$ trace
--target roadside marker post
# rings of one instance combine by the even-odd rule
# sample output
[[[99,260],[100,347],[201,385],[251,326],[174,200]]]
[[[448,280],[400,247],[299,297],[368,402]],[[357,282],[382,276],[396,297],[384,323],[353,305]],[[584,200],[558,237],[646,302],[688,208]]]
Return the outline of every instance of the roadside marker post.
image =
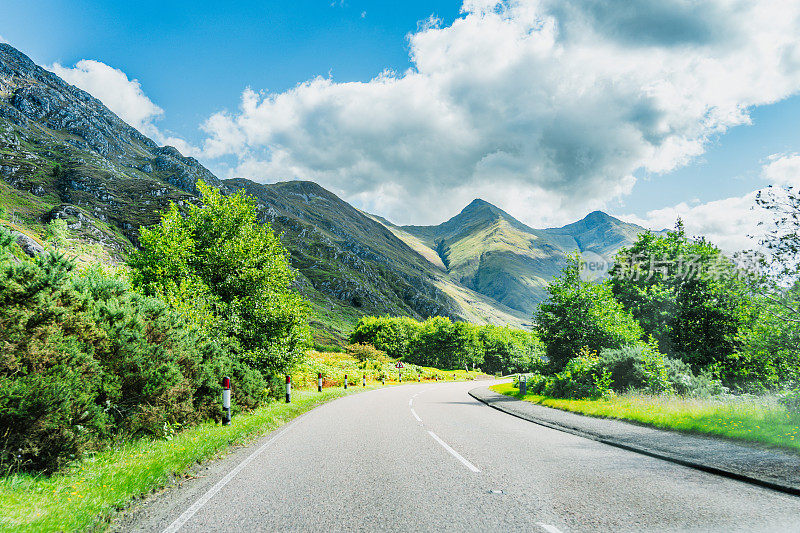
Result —
[[[399,372],[399,382],[402,382],[402,372]]]
[[[382,386],[385,385],[385,377],[382,377],[381,380]]]
[[[366,378],[365,376],[366,375],[362,376],[362,386],[366,387]]]
[[[348,387],[348,379],[346,373],[344,376],[344,389],[346,390]]]
[[[290,375],[286,375],[286,403],[290,403],[291,401],[291,377]]]
[[[322,376],[322,372],[318,373],[318,392],[322,392],[322,382],[323,384]]]
[[[519,390],[522,395],[525,395],[527,391],[527,377],[525,374],[521,374],[519,378]]]
[[[230,378],[226,376],[223,379],[223,408],[225,412],[223,417],[222,424],[225,425],[229,425],[231,422],[230,395],[231,395],[230,386]]]

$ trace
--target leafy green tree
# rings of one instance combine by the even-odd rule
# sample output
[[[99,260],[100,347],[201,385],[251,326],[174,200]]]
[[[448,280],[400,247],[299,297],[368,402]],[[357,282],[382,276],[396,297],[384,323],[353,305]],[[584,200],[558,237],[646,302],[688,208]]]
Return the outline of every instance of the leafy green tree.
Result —
[[[398,359],[406,359],[412,354],[415,337],[420,328],[420,322],[408,317],[361,317],[350,337],[350,342],[356,344],[371,344],[376,348],[385,352],[390,357]]]
[[[541,365],[541,361],[544,354],[544,347],[534,333],[507,327],[488,325],[480,328],[479,333],[484,355],[484,361],[482,365],[483,370],[490,373],[501,372],[505,374],[520,372],[529,372],[538,369]]]
[[[568,361],[584,349],[596,352],[606,348],[618,348],[639,343],[644,338],[644,332],[637,322],[614,297],[609,284],[596,284],[582,280],[580,275],[581,261],[579,254],[569,257],[561,276],[554,279],[548,287],[549,298],[540,305],[534,318],[540,339],[545,345],[551,371],[557,372],[564,368]]]
[[[133,283],[146,293],[166,300],[188,317],[194,328],[217,339],[236,356],[267,375],[288,370],[299,360],[310,338],[308,326],[309,308],[307,303],[293,288],[294,274],[289,265],[288,254],[269,226],[257,223],[254,200],[240,192],[228,197],[201,182],[197,184],[202,197],[202,205],[188,205],[183,211],[173,204],[163,216],[161,223],[151,228],[142,228],[140,237],[141,251],[131,259]]]
[[[736,265],[716,247],[703,238],[687,238],[682,224],[679,220],[675,230],[663,235],[647,232],[640,234],[635,244],[618,252],[609,283],[614,296],[637,320],[647,334],[655,338],[662,352],[690,363],[696,370],[712,368],[720,375],[731,377],[741,371],[741,362],[737,354],[741,346],[741,338],[755,319],[756,311],[752,304],[748,287]]]

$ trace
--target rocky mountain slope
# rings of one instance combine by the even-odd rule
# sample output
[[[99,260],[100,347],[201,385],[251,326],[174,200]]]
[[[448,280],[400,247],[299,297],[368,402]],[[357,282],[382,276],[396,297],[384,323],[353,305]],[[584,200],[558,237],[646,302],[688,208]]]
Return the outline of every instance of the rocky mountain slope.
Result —
[[[192,198],[198,178],[219,186],[219,180],[194,159],[184,157],[173,147],[160,147],[116,116],[98,100],[35,64],[26,56],[7,44],[0,45],[0,195],[7,217],[41,230],[48,221],[60,218],[67,220],[70,227],[86,239],[100,243],[117,255],[131,249],[131,239],[136,240],[139,227],[157,221],[159,212],[171,201],[182,202]]]
[[[347,313],[341,306],[347,306],[361,314],[384,314],[405,315],[420,318],[437,315],[480,322],[521,325],[528,320],[524,314],[506,307],[485,296],[453,283],[442,270],[433,265],[382,224],[313,182],[295,181],[270,184],[258,184],[246,179],[224,180],[224,184],[230,191],[242,189],[259,201],[262,221],[269,222],[281,236],[292,256],[292,264],[300,272],[307,287],[306,292],[321,308],[339,307],[337,313]]]
[[[306,181],[262,186],[246,180],[232,180],[225,185],[194,159],[183,157],[174,147],[161,147],[121,120],[98,100],[40,67],[12,46],[0,43],[0,222],[32,238],[54,238],[54,220],[65,219],[69,236],[95,246],[110,260],[121,260],[134,249],[140,226],[154,224],[171,200],[179,204],[196,201],[196,184],[199,179],[228,191],[243,188],[260,200],[263,220],[271,223],[282,235],[299,275],[299,284],[315,306],[318,330],[340,338],[354,321],[363,314],[401,314],[421,318],[438,314],[458,319],[521,324],[525,316],[451,282],[382,225],[317,185]]]
[[[560,228],[536,229],[529,227],[501,209],[480,199],[476,199],[450,220],[435,226],[394,226],[384,221],[395,233],[426,257],[437,256],[431,263],[435,266],[443,266],[454,281],[516,310],[530,314],[545,297],[545,289],[550,280],[562,270],[568,253],[579,251],[585,260],[597,263],[609,262],[620,248],[631,244],[644,228],[621,221],[597,210],[579,221]]]
[[[169,203],[196,202],[196,182],[201,179],[228,192],[243,189],[258,200],[261,219],[273,226],[291,253],[292,265],[299,273],[298,286],[313,302],[318,339],[340,340],[359,316],[366,314],[406,315],[421,318],[437,315],[483,323],[530,325],[530,312],[543,297],[545,284],[559,271],[568,252],[575,250],[607,257],[632,239],[642,229],[595,212],[583,220],[561,228],[539,230],[528,227],[492,204],[477,199],[451,220],[437,226],[395,226],[388,221],[360,211],[315,183],[295,181],[265,185],[242,179],[221,181],[194,159],[182,156],[174,147],[161,147],[119,118],[95,98],[34,64],[28,57],[7,44],[0,44],[0,223],[28,236],[20,239],[33,250],[43,241],[64,243],[65,228],[70,242],[88,243],[107,260],[123,260],[135,247],[140,227],[155,223]]]

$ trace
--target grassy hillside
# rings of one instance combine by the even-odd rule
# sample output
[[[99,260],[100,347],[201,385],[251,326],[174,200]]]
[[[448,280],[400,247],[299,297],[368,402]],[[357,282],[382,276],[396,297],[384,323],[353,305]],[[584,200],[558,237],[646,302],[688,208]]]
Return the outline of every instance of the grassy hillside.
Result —
[[[436,256],[440,259],[431,263],[445,266],[449,277],[455,282],[490,298],[519,313],[530,315],[545,297],[545,289],[550,280],[563,269],[567,254],[578,250],[590,261],[610,261],[617,250],[632,243],[635,238],[644,228],[623,222],[600,212],[592,213],[582,220],[561,228],[535,229],[520,222],[504,211],[482,200],[475,200],[456,216],[438,226],[421,226],[387,227],[426,257]]]

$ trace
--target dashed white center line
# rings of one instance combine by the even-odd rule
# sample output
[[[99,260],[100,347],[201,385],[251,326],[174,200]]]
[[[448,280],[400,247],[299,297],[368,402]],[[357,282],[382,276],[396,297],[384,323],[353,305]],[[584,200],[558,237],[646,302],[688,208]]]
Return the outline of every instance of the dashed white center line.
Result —
[[[409,407],[413,406],[412,405],[413,399],[414,398],[409,399]]]
[[[421,418],[420,418],[414,410],[412,407],[411,412],[416,419],[417,421],[422,422]]]
[[[562,533],[558,528],[552,525],[547,524],[539,522],[536,524],[549,533]]]
[[[481,471],[470,462],[462,456],[441,439],[434,433],[432,431],[428,431],[429,434],[452,455],[473,472],[479,473]]]

